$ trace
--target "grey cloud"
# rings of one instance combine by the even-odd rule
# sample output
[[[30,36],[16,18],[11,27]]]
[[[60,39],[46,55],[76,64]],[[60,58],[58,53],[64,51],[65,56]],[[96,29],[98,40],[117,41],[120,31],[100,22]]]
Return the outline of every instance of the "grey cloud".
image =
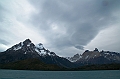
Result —
[[[45,31],[44,34],[47,40],[48,38],[49,40],[54,46],[59,48],[64,47],[75,46],[75,47],[79,49],[83,49],[85,47],[81,47],[86,45],[93,39],[94,39],[99,32],[100,31],[105,28],[106,28],[113,23],[115,23],[117,18],[118,17],[114,17],[112,14],[114,10],[114,9],[118,10],[118,2],[120,2],[119,0],[114,1],[112,0],[99,0],[101,1],[95,0],[58,0],[43,0],[42,3],[44,3],[40,5],[38,3],[39,3],[42,1],[30,0],[32,1],[31,4],[35,7],[36,7],[39,12],[38,14],[33,14],[32,16],[33,20],[30,22],[35,26],[39,27],[40,31],[41,29]],[[61,35],[58,39],[56,32],[52,31],[49,25],[53,23],[60,25],[58,24],[63,24],[63,26],[59,26],[59,27],[63,27],[64,26],[66,30],[66,34],[65,35]],[[49,32],[52,34],[47,34]],[[80,45],[78,46],[76,47],[76,45]],[[37,3],[35,2],[39,2]],[[49,22],[51,23],[48,23]]]
[[[79,27],[75,28],[75,32],[72,34],[71,38],[71,42],[75,44],[86,45],[88,45],[86,44],[90,42],[90,40],[91,40],[97,35],[98,31],[99,30],[95,29],[92,25],[85,23],[87,24],[82,24],[81,27]]]
[[[10,44],[9,43],[9,42],[3,39],[0,39],[0,43],[6,45]]]
[[[4,46],[9,46],[17,42],[17,41],[21,41],[21,39],[28,38],[33,38],[36,43],[36,38],[40,43],[42,39],[42,41],[45,42],[45,47],[57,53],[57,52],[62,55],[72,55],[72,53],[78,53],[79,51],[83,51],[84,47],[90,43],[98,34],[101,31],[112,26],[113,25],[118,24],[120,19],[119,15],[120,13],[119,11],[120,5],[119,6],[120,0],[27,0],[29,3],[25,2],[26,4],[27,5],[23,5],[24,1],[18,3],[21,6],[17,6],[17,1],[12,0],[7,2],[7,0],[5,2],[1,1],[0,2],[0,35],[1,37],[0,42],[2,50],[6,47]],[[106,47],[111,49],[112,48],[117,50],[119,46],[115,44],[119,44],[119,41],[117,37],[115,40],[118,43],[113,43],[116,45],[114,46],[110,45]],[[25,7],[30,3],[36,10],[31,9],[29,13],[29,9]],[[22,30],[21,29],[22,29],[21,25],[22,25],[26,28]],[[30,34],[31,31],[34,35]],[[8,4],[6,3],[8,3],[12,5],[6,5]],[[110,38],[106,38],[107,41]],[[31,12],[31,11],[35,11],[36,12]],[[116,33],[114,34],[118,34],[120,33]],[[103,47],[104,43],[101,47]],[[13,5],[11,4],[15,4],[16,5]],[[26,32],[24,33],[21,31]],[[97,41],[100,42],[101,40]],[[27,15],[25,14],[28,13]],[[26,16],[28,17],[23,17]],[[16,32],[18,31],[19,33]]]
[[[82,46],[76,45],[75,48],[82,50],[84,50],[84,47]]]

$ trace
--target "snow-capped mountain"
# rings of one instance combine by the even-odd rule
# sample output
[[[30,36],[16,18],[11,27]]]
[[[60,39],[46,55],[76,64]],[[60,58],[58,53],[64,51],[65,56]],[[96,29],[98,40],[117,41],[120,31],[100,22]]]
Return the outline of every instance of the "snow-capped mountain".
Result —
[[[85,60],[89,61],[87,60],[94,59],[99,57],[103,57],[108,60],[113,60],[114,61],[115,60],[120,61],[120,53],[107,51],[99,51],[101,52],[97,51],[86,51],[88,52],[84,52],[81,59]]]
[[[120,53],[115,52],[105,51],[101,50],[103,51],[98,51],[98,50],[96,47],[94,51],[91,51],[87,50],[81,55],[77,54],[77,56],[75,57],[77,57],[75,61],[71,61],[77,64],[78,65],[94,64],[103,64],[116,63],[120,63]],[[75,56],[71,57],[74,58],[74,57]]]
[[[60,57],[53,52],[52,52],[45,48],[44,47],[42,43],[40,43],[36,45],[33,44],[30,39],[26,39],[26,40],[15,45],[8,49],[4,52],[0,53],[0,63],[6,63],[13,62],[26,59],[35,58],[39,59],[45,63],[48,64],[53,64],[64,67],[74,67],[73,63],[72,63],[68,60],[66,58]]]
[[[6,51],[16,51],[20,50],[24,51],[24,54],[29,54],[29,52],[34,53],[36,53],[40,55],[41,56],[46,56],[47,55],[51,56],[55,56],[57,55],[53,52],[48,51],[50,50],[44,48],[42,43],[40,43],[36,45],[33,44],[30,39],[26,39],[24,42],[20,42],[20,43],[13,46]]]
[[[72,62],[76,62],[78,60],[82,57],[81,54],[77,54],[79,53],[76,54],[72,57],[67,57],[65,58]]]
[[[43,62],[47,64],[51,64],[56,65],[62,67],[69,68],[73,68],[78,67],[83,65],[100,64],[118,63],[120,63],[120,53],[107,51],[98,51],[98,50],[96,47],[94,51],[91,51],[87,50],[81,55],[82,54],[77,54],[72,57],[66,57],[68,58],[60,57],[53,52],[52,52],[44,47],[42,43],[40,43],[36,45],[33,44],[30,39],[26,39],[26,40],[15,45],[5,51],[0,53],[0,64],[8,63],[13,62],[19,61],[21,60],[32,59],[36,58]]]

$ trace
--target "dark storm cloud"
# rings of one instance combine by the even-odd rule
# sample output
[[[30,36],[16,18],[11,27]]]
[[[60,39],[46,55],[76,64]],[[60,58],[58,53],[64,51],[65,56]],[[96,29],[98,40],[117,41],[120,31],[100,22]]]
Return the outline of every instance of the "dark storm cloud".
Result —
[[[79,46],[77,46],[76,44],[75,48],[82,50],[85,48],[82,46],[77,45]]]
[[[33,14],[32,19],[32,21],[33,25],[39,27],[40,30],[43,30],[47,32],[44,32],[46,39],[50,39],[47,41],[49,41],[56,46],[60,48],[60,47],[69,46],[73,46],[79,49],[83,49],[82,45],[83,46],[87,45],[99,32],[101,30],[105,28],[109,27],[109,25],[115,22],[117,18],[112,15],[113,11],[115,11],[119,9],[119,0],[43,0],[42,3],[44,4],[39,4],[42,2],[38,0],[31,0],[31,4],[38,10],[38,14]],[[50,29],[50,24],[58,24],[59,29],[60,28],[64,27],[66,32],[65,34],[60,34],[60,33],[57,35],[55,34],[57,33]],[[52,34],[46,34],[50,32]],[[56,36],[58,36],[59,34],[59,37]],[[61,30],[62,32],[62,29]]]
[[[43,33],[46,38],[50,42],[53,44],[54,44],[54,46],[59,48],[64,47],[74,46],[74,47],[79,49],[83,49],[85,45],[87,45],[92,39],[96,37],[96,36],[101,30],[110,26],[111,24],[116,22],[117,19],[118,18],[113,15],[113,13],[120,8],[119,7],[120,0],[42,0],[30,0],[30,3],[35,7],[38,12],[38,13],[32,15],[31,19],[32,17],[31,24],[32,22],[34,26],[39,28],[40,30],[44,31]],[[56,24],[58,28],[59,31],[65,31],[65,33],[63,35],[62,32],[57,33],[56,31],[52,30],[51,26],[52,24]]]

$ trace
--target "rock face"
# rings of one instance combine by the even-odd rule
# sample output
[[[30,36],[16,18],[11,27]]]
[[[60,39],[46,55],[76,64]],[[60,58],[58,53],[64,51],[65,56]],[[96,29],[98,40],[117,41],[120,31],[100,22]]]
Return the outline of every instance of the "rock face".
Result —
[[[79,59],[75,62],[73,62],[79,65],[85,65],[98,64],[105,64],[116,63],[120,63],[120,53],[107,51],[100,51],[99,53],[98,49],[94,48],[96,49],[93,51],[87,51],[89,50],[86,51],[82,54],[80,59]]]
[[[47,64],[54,64],[60,66],[69,68],[70,67],[74,67],[74,65],[69,61],[65,58],[61,57],[60,57],[53,52],[49,51],[48,49],[44,48],[42,43],[40,43],[36,45],[33,44],[30,39],[26,39],[25,41],[21,42],[20,43],[15,45],[8,49],[4,52],[1,52],[0,55],[0,63],[6,63],[13,62],[21,60],[29,59],[34,58],[40,59],[42,61]]]
[[[96,47],[94,51],[98,51],[98,49]]]
[[[78,60],[82,57],[80,54],[76,54],[72,57],[67,57],[65,58],[72,62],[76,62]]]
[[[78,66],[88,65],[103,64],[119,63],[120,63],[120,53],[107,51],[102,51],[104,50],[100,51],[96,48],[92,51],[86,50],[85,51],[82,55],[78,54],[76,54],[72,57],[66,57],[66,59],[67,59],[71,62],[77,65]]]

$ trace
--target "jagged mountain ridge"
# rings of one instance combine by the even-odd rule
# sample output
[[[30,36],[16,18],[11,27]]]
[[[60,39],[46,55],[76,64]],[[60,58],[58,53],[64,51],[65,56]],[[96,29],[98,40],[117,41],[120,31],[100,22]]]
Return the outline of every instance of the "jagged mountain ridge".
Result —
[[[34,45],[31,41],[30,39],[26,39],[24,42],[20,42],[20,43],[15,45],[8,49],[4,52],[0,53],[0,63],[6,63],[13,62],[26,59],[36,58],[47,64],[53,64],[64,67],[68,68],[70,67],[74,67],[74,65],[69,61],[65,58],[61,57],[60,57],[53,52],[49,51],[49,50],[44,48],[43,45],[44,44],[39,43],[38,45]]]
[[[6,51],[16,51],[20,49],[24,51],[24,54],[26,54],[30,52],[35,53],[35,52],[39,54],[41,56],[48,55],[55,56],[57,55],[53,52],[48,51],[50,50],[44,48],[42,43],[40,43],[36,45],[33,44],[30,39],[26,39],[24,42],[20,42],[20,43],[13,46]]]
[[[77,64],[78,65],[82,65],[97,64],[105,64],[116,63],[120,63],[120,53],[115,52],[105,51],[101,50],[103,51],[98,51],[98,50],[96,47],[94,51],[92,51],[86,50],[82,55],[78,54],[77,54],[72,57],[67,57],[68,60],[72,62]]]
[[[82,57],[81,54],[77,54],[79,53],[76,54],[72,57],[64,57],[67,59],[71,62],[75,62],[81,58]]]
[[[116,63],[120,63],[120,53],[107,51],[98,51],[98,50],[96,47],[94,51],[91,51],[87,50],[81,55],[82,54],[77,54],[72,57],[68,57],[64,58],[65,57],[60,57],[56,54],[53,52],[52,52],[45,48],[44,47],[42,43],[40,43],[36,45],[33,44],[30,39],[26,39],[26,40],[15,45],[5,51],[0,53],[0,64],[15,62],[17,61],[35,58],[36,60],[36,58],[45,63],[46,64],[51,64],[66,68],[74,68],[85,65],[100,64],[105,64]]]

